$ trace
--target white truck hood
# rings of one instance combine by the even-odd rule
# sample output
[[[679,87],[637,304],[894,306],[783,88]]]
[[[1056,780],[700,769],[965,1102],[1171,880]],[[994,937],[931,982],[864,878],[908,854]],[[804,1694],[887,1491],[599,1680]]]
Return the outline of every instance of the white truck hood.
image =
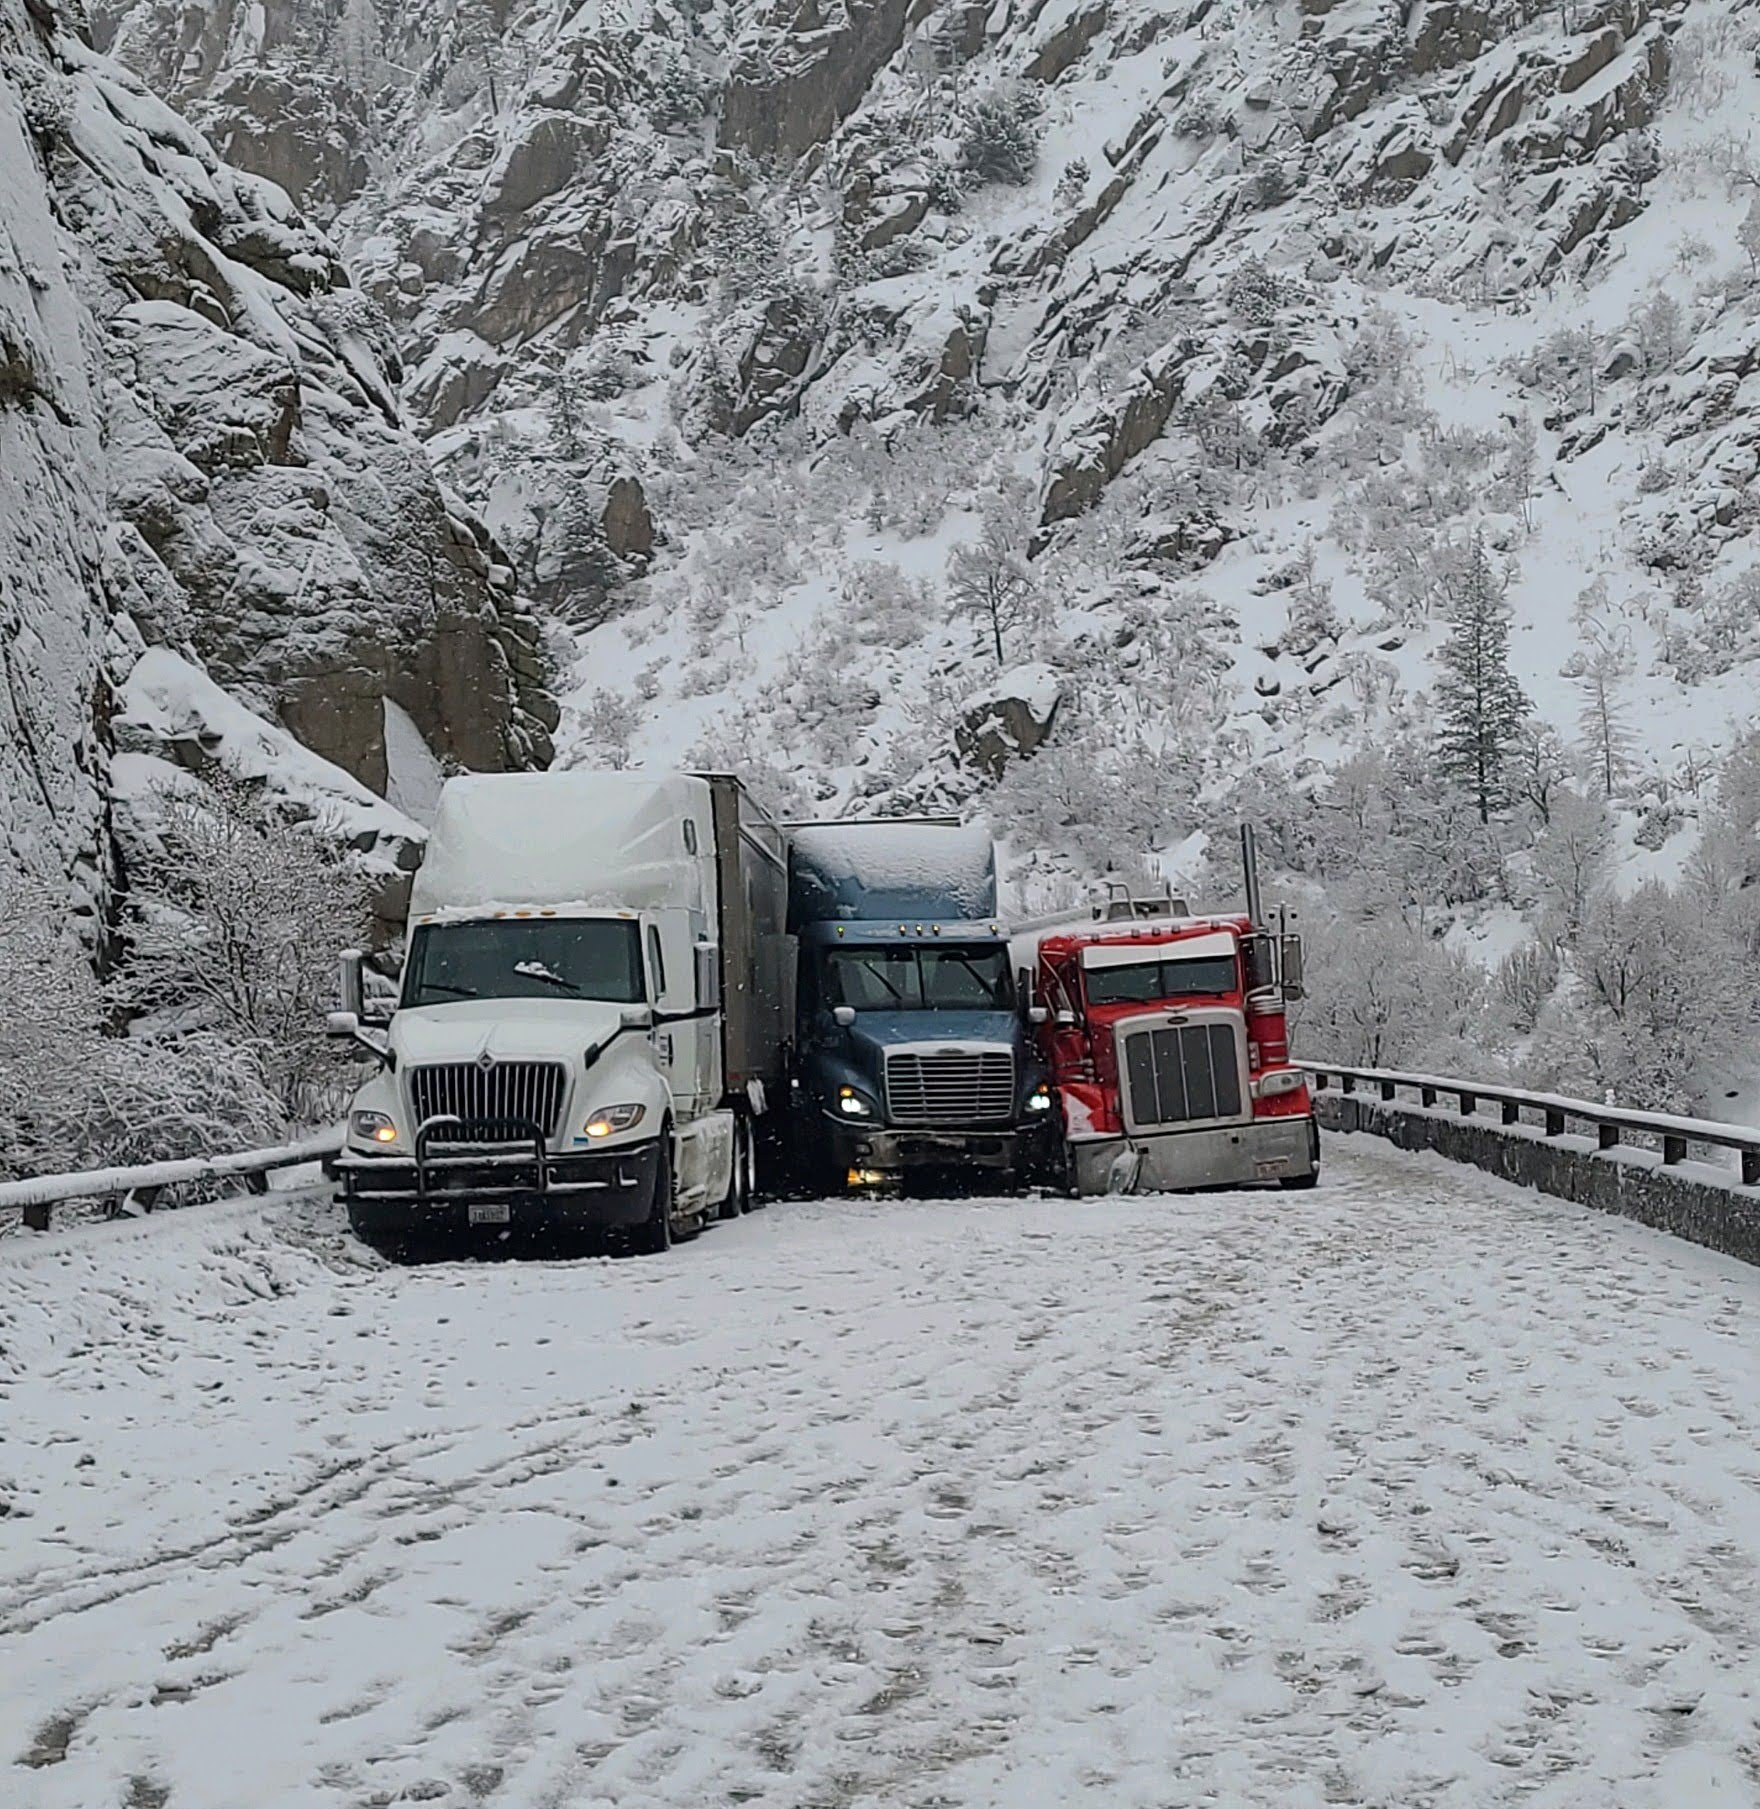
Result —
[[[453,1002],[398,1011],[393,1018],[388,1038],[400,1064],[474,1062],[485,1053],[497,1060],[554,1060],[577,1066],[589,1047],[606,1043],[620,1027],[624,1006],[592,1000],[501,999]]]

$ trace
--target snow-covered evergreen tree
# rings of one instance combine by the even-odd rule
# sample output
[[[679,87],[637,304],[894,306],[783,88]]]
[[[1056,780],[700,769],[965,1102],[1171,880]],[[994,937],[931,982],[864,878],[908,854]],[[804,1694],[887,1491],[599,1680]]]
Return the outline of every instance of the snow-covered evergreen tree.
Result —
[[[1450,634],[1440,654],[1441,671],[1435,688],[1439,718],[1435,747],[1441,771],[1463,784],[1484,823],[1509,803],[1517,739],[1531,708],[1510,666],[1510,615],[1503,582],[1483,544],[1476,542],[1453,587],[1447,610]]]

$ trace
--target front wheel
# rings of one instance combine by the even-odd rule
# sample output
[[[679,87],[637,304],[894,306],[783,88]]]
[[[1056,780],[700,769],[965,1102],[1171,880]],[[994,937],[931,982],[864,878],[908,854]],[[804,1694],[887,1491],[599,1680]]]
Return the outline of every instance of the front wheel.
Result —
[[[1281,1189],[1292,1191],[1311,1190],[1318,1186],[1319,1174],[1317,1168],[1305,1174],[1281,1177],[1278,1182]]]

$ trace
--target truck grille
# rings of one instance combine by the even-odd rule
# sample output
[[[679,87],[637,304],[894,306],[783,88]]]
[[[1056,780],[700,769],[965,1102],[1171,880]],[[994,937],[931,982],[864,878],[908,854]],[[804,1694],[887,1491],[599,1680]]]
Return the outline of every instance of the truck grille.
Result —
[[[1132,1128],[1236,1120],[1244,1115],[1237,1027],[1229,1022],[1209,1021],[1121,1032],[1119,1037]]]
[[[964,1125],[1008,1121],[1013,1115],[1015,1082],[1013,1053],[1007,1050],[968,1052],[948,1051],[889,1053],[885,1071],[889,1117],[894,1123]]]
[[[562,1063],[507,1060],[484,1067],[477,1062],[423,1065],[410,1070],[410,1088],[417,1125],[435,1117],[452,1116],[468,1124],[495,1127],[485,1140],[509,1140],[518,1134],[511,1129],[515,1122],[537,1123],[547,1141],[554,1135],[560,1119],[567,1077]]]

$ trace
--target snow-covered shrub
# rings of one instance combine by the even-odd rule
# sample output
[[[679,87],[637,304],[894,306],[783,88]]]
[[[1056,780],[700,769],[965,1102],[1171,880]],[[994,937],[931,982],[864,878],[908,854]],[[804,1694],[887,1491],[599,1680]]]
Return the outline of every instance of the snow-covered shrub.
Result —
[[[8,998],[6,1032],[0,1039],[0,1174],[15,1176],[177,1159],[269,1143],[287,1129],[286,1115],[249,1050],[230,1037],[208,1032],[131,1036],[118,1034],[107,996],[67,923],[66,912],[49,888],[13,880],[0,888],[0,979]]]
[[[1485,969],[1395,916],[1320,913],[1309,913],[1306,923],[1308,995],[1291,1014],[1294,1031],[1309,1055],[1357,1065],[1414,1069],[1497,1080],[1508,1070],[1508,1024],[1498,989]]]
[[[1604,800],[1563,787],[1549,801],[1548,818],[1541,827],[1529,856],[1541,904],[1561,935],[1569,940],[1578,934],[1593,900],[1599,895],[1605,880],[1614,841],[1613,818]]]
[[[1727,1070],[1751,1024],[1760,988],[1753,962],[1683,895],[1652,880],[1627,897],[1607,892],[1593,902],[1572,957],[1576,984],[1562,989],[1536,1031],[1530,1066],[1535,1079],[1558,1090],[1650,1109],[1690,1110],[1703,1080]]]
[[[1533,1031],[1557,987],[1561,970],[1557,950],[1548,940],[1537,939],[1524,944],[1503,958],[1494,971],[1496,991],[1513,1029],[1524,1036]]]
[[[1026,89],[1003,85],[974,102],[967,115],[960,150],[961,167],[977,182],[1023,186],[1031,181],[1037,166],[1042,129],[1041,108],[1036,96]]]
[[[642,714],[636,703],[624,694],[601,687],[591,693],[580,708],[578,738],[571,763],[620,770],[630,763],[632,738],[642,725]]]
[[[167,1039],[208,1032],[236,1049],[294,1120],[313,1120],[334,1109],[352,1071],[323,1032],[339,951],[365,939],[366,909],[363,884],[334,845],[315,825],[291,822],[260,792],[218,776],[210,784],[159,792],[136,815],[129,852],[130,888],[114,995],[144,1032]]]
[[[1299,282],[1272,271],[1257,257],[1247,257],[1231,272],[1224,288],[1224,302],[1236,318],[1250,326],[1269,326],[1282,311],[1308,300],[1307,290]]]

